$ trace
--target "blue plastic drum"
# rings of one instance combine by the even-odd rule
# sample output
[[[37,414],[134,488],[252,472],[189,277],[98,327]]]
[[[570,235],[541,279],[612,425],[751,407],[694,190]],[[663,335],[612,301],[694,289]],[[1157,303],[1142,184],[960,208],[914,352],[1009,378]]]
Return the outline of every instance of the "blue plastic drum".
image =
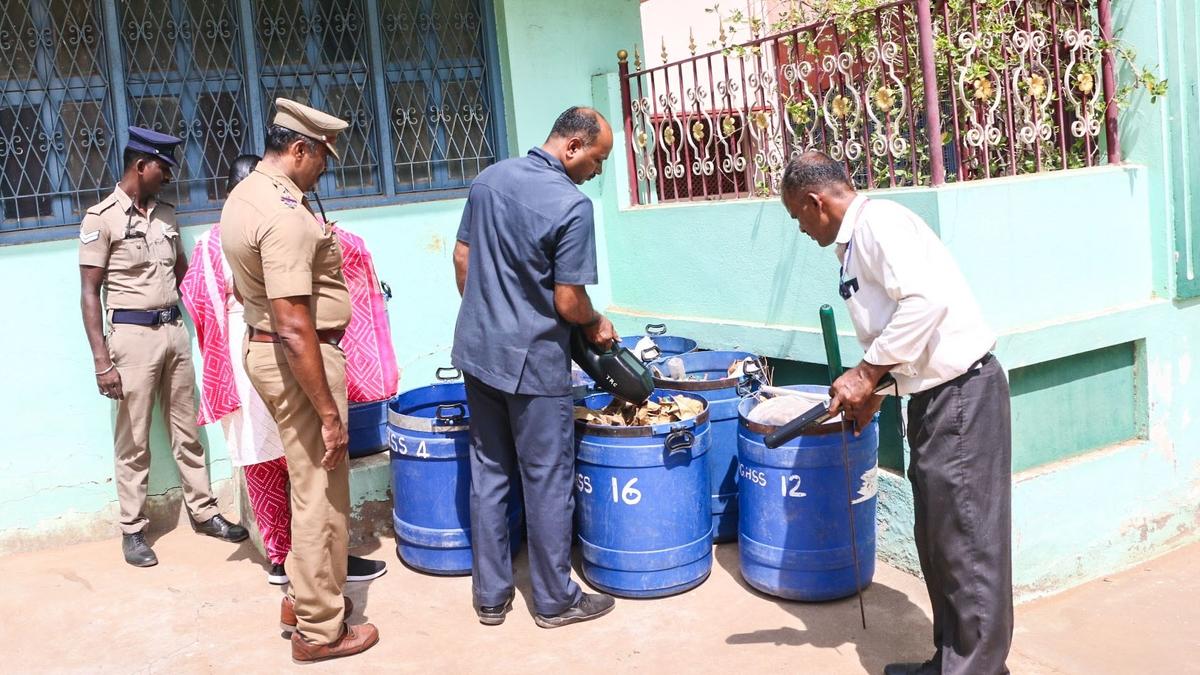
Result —
[[[712,433],[712,445],[709,455],[709,463],[711,490],[711,508],[715,542],[733,541],[737,536],[738,518],[737,492],[738,406],[743,397],[757,390],[758,380],[753,374],[759,369],[757,357],[751,353],[738,351],[706,351],[679,355],[688,376],[705,379],[672,380],[656,376],[654,382],[657,389],[687,392],[701,396],[708,402]],[[733,362],[750,360],[745,369],[751,373],[737,377],[728,377],[728,371]],[[660,370],[665,370],[665,359],[654,365]]]
[[[390,404],[388,428],[394,509],[393,518],[399,559],[417,570],[440,575],[464,575],[470,573],[472,565],[470,519],[469,411],[466,402],[465,385],[460,382],[426,386],[399,394]],[[509,506],[510,545],[515,552],[520,546],[522,508],[520,491],[514,490]]]
[[[363,457],[386,450],[388,446],[387,421],[389,400],[371,402],[350,403],[348,414],[348,453],[351,458]]]
[[[666,324],[648,324],[645,328],[645,336],[649,336],[656,347],[641,354],[637,353],[636,347],[643,336],[621,336],[620,341],[620,346],[631,351],[644,362],[648,363],[656,360],[693,352],[697,349],[697,341],[690,339],[676,336],[666,335]]]
[[[821,601],[845,597],[870,584],[875,567],[876,533],[878,426],[877,419],[857,438],[848,430],[843,438],[841,424],[826,424],[773,450],[765,448],[763,437],[778,427],[749,422],[747,416],[758,401],[748,398],[739,405],[739,552],[742,577],[753,587],[765,593],[792,600]],[[843,441],[849,456],[851,492],[848,496],[843,458]],[[789,388],[825,394],[827,387],[800,385]],[[858,569],[855,573],[853,541],[857,543]],[[853,513],[853,537],[849,515]]]
[[[592,585],[614,595],[642,598],[659,597],[683,592],[704,582],[712,567],[711,519],[709,511],[707,458],[710,434],[707,407],[699,416],[676,423],[650,426],[614,427],[577,423],[576,524],[583,557],[583,574]],[[583,404],[594,409],[604,408],[612,399],[604,393],[588,397]]]

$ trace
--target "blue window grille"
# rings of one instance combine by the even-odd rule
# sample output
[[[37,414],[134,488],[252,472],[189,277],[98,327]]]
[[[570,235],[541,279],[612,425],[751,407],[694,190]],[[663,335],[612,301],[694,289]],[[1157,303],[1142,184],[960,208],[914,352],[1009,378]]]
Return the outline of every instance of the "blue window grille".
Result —
[[[352,124],[339,142],[342,159],[317,186],[328,207],[363,206],[459,195],[477,173],[503,156],[505,147],[492,0],[11,0],[0,4],[0,244],[73,236],[84,210],[106,196],[121,174],[121,153],[130,123],[181,136],[180,167],[163,197],[176,204],[184,222],[213,222],[225,197],[224,182],[232,159],[245,151],[260,154],[276,96],[288,97],[328,111]]]
[[[391,110],[394,156],[395,188],[399,193],[466,185],[484,167],[496,160],[496,139],[493,121],[494,102],[489,96],[490,87],[483,16],[474,0],[379,0],[384,39],[386,97]]]
[[[232,0],[124,0],[117,4],[124,83],[123,101],[130,124],[170,133],[185,140],[178,154],[179,166],[163,198],[176,204],[179,211],[219,209],[231,160],[251,145],[247,136],[249,113],[242,74],[242,57],[236,3]]]
[[[114,118],[111,103],[107,43],[100,3],[63,0],[0,3],[0,182],[0,230],[20,231],[77,220],[87,206],[99,200],[115,180]]]

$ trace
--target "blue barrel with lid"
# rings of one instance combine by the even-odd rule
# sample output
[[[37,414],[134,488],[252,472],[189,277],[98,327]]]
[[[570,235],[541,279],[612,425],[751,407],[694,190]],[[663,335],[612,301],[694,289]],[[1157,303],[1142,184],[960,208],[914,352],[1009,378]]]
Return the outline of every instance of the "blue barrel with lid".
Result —
[[[792,600],[821,601],[850,596],[871,583],[875,566],[876,530],[878,427],[877,417],[857,438],[848,429],[843,437],[841,423],[824,424],[773,450],[765,447],[763,438],[779,426],[749,422],[748,415],[759,402],[750,397],[739,404],[739,552],[741,576],[752,586],[765,593]],[[849,456],[851,492],[848,496],[843,458],[843,441]],[[828,387],[799,385],[786,388],[819,394],[827,393]],[[857,544],[858,567],[856,575],[851,541]],[[855,520],[851,537],[850,513]]]
[[[711,491],[711,509],[715,541],[719,543],[735,540],[737,534],[738,520],[738,504],[737,497],[738,405],[743,397],[754,392],[758,385],[757,373],[761,370],[758,357],[751,353],[742,351],[706,351],[679,355],[688,379],[680,380],[667,378],[667,359],[654,363],[656,388],[665,391],[683,391],[702,396],[708,403],[712,432],[712,445],[709,455],[709,464]],[[739,361],[744,363],[744,375],[729,376],[729,368]]]
[[[614,595],[642,598],[659,597],[683,592],[704,582],[712,567],[711,519],[708,507],[708,469],[709,425],[707,405],[698,416],[669,424],[617,427],[577,422],[576,526],[583,559],[583,574],[591,585]],[[584,400],[584,406],[599,410],[612,401],[607,394],[595,394]],[[662,400],[662,395],[655,392],[650,400]]]
[[[666,324],[647,324],[645,328],[645,336],[649,337],[654,343],[654,349],[644,349],[644,353],[638,354],[637,345],[644,336],[621,336],[620,341],[620,346],[631,351],[644,362],[648,363],[656,360],[693,352],[697,349],[697,341],[690,339],[666,334],[667,330]]]
[[[420,571],[441,575],[463,575],[471,573],[470,509],[469,414],[464,383],[451,381],[459,376],[457,369],[438,369],[440,383],[403,392],[390,402],[388,416],[388,437],[394,506],[393,519],[397,540],[397,554],[404,563]],[[510,547],[516,552],[521,540],[522,497],[519,490],[513,490],[509,506]]]

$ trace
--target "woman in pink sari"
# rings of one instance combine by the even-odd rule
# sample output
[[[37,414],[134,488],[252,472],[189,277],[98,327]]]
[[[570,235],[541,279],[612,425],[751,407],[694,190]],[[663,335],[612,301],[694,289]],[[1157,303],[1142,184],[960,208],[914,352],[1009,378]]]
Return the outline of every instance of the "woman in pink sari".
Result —
[[[231,271],[221,252],[219,223],[198,238],[189,268],[179,290],[195,324],[203,362],[199,425],[221,420],[231,464],[243,470],[250,503],[271,567],[267,577],[270,584],[287,584],[285,561],[291,546],[291,521],[287,465],[277,426],[247,376],[241,355],[246,330],[242,306],[235,294]],[[351,296],[352,318],[341,344],[347,356],[348,399],[352,402],[377,401],[390,398],[396,393],[399,374],[390,338],[383,298],[371,259],[361,238],[334,227],[343,251],[343,270]],[[384,562],[349,556],[347,581],[364,581],[381,576],[387,570]],[[260,157],[242,154],[232,163],[228,191],[252,172]]]

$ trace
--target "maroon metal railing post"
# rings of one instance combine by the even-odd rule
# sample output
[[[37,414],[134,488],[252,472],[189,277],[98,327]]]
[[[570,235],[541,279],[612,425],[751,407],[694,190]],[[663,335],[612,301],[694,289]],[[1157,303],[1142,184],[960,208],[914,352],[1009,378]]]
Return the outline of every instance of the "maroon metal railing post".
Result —
[[[915,0],[917,18],[920,59],[925,105],[926,128],[929,139],[931,181],[933,186],[939,186],[946,183],[946,176],[942,140],[939,93],[936,71],[934,37],[932,19],[931,0]]]
[[[1116,97],[1116,82],[1113,50],[1110,45],[1114,38],[1110,0],[1098,0],[1097,4],[1101,38],[1107,45],[1102,52],[1102,74],[1105,103],[1106,142],[1109,164],[1119,164],[1122,160],[1118,131],[1118,107]]]
[[[631,205],[639,205],[639,188],[637,172],[637,164],[633,145],[638,141],[633,137],[632,108],[629,75],[628,54],[626,50],[620,50],[617,52],[622,114],[629,179]]]

